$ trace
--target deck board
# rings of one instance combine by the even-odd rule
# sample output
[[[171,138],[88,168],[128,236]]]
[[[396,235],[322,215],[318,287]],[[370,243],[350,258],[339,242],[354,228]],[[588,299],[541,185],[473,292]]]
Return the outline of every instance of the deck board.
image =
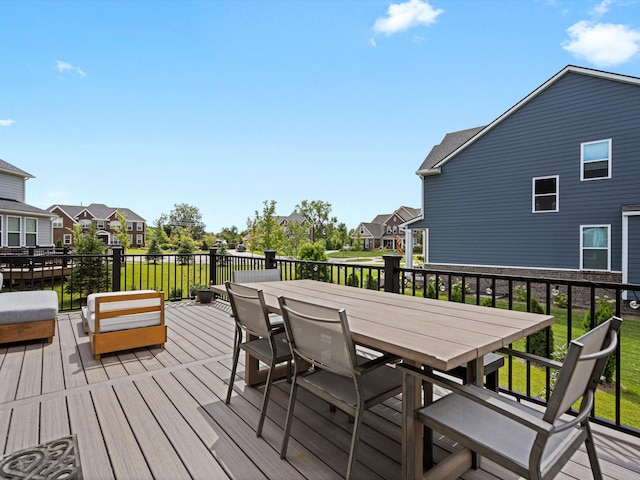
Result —
[[[307,392],[300,390],[286,462],[279,458],[290,385],[283,381],[275,382],[261,439],[255,435],[263,389],[244,385],[244,355],[241,355],[232,399],[229,405],[224,404],[230,372],[234,326],[230,318],[228,305],[219,302],[209,305],[167,302],[166,317],[169,337],[164,349],[156,346],[102,355],[100,360],[94,360],[77,312],[59,315],[53,342],[35,341],[0,345],[0,455],[72,434],[77,436],[84,477],[106,479],[170,478],[333,479],[344,478],[352,426],[343,412],[331,412],[326,404]],[[400,477],[401,403],[397,397],[377,406],[365,413],[356,472],[358,478],[395,479]],[[607,479],[640,478],[640,440],[594,424],[595,439],[604,475]],[[591,478],[586,452],[582,450],[575,454],[558,478],[565,480]],[[461,478],[468,480],[501,480],[518,478],[484,458],[481,470],[466,472]],[[443,458],[456,445],[443,438],[435,449],[436,460]]]

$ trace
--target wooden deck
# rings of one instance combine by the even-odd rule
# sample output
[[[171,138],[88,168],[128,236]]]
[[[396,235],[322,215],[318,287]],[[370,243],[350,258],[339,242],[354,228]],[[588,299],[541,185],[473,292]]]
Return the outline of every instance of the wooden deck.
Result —
[[[262,390],[245,386],[240,375],[236,383],[236,392],[229,406],[223,404],[230,370],[233,329],[226,304],[219,303],[206,305],[184,302],[167,304],[166,314],[169,336],[165,349],[151,348],[105,355],[97,362],[91,354],[88,338],[83,332],[79,313],[60,314],[53,344],[37,341],[0,345],[0,456],[71,434],[77,435],[84,479],[194,478],[297,479],[342,478],[346,470],[351,426],[343,412],[331,413],[327,405],[301,390],[286,462],[278,457],[288,397],[288,384],[279,381],[273,389],[262,440],[255,436]],[[400,400],[395,399],[366,413],[361,438],[357,476],[364,479],[396,479],[400,477]],[[640,478],[640,439],[595,426],[597,447],[605,477],[618,480]],[[576,454],[558,478],[591,479],[586,453]],[[481,470],[467,472],[462,478],[468,480],[509,479],[517,478],[485,460]],[[446,454],[441,448],[437,453],[440,457]]]

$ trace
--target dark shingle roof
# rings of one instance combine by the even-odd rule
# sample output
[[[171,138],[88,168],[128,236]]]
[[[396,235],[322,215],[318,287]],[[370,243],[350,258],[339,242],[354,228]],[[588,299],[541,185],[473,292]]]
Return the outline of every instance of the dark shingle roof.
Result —
[[[50,212],[15,200],[9,199],[0,198],[0,211],[9,212],[13,212],[22,214],[26,213],[34,215],[44,216],[51,217],[55,217]]]
[[[12,165],[5,161],[0,159],[0,171],[3,171],[8,173],[15,174],[26,177],[31,178],[35,178],[30,174]]]
[[[419,169],[419,171],[430,169],[439,162],[482,130],[485,126],[478,127],[455,132],[447,133],[439,145],[434,146],[423,162]]]

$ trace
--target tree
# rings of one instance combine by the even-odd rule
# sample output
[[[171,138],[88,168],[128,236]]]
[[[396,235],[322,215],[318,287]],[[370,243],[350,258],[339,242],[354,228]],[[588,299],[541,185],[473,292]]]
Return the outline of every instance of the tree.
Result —
[[[298,278],[306,278],[324,281],[329,278],[329,267],[325,265],[313,263],[300,263],[297,267]],[[314,244],[306,243],[301,246],[298,252],[298,258],[301,260],[306,260],[312,262],[327,262],[328,258],[323,244],[319,242],[315,242]]]
[[[175,204],[168,216],[162,214],[158,220],[158,222],[164,222],[163,225],[168,225],[170,230],[168,234],[170,237],[177,228],[188,229],[190,230],[192,238],[196,240],[200,240],[205,230],[205,225],[202,220],[202,216],[199,209],[197,207],[184,203],[180,204]]]
[[[326,230],[329,225],[334,225],[338,222],[336,217],[329,218],[329,214],[331,213],[331,205],[330,203],[317,200],[311,201],[303,200],[300,204],[296,205],[294,212],[295,213],[303,215],[311,224],[312,230],[312,242],[316,242],[321,239],[325,239]]]
[[[106,260],[103,256],[106,252],[106,245],[98,238],[96,225],[92,223],[87,232],[83,232],[82,226],[75,223],[73,231],[75,248],[74,253],[81,256],[76,261],[70,276],[68,277],[67,286],[70,293],[77,294],[81,297],[85,297],[90,294],[109,290],[110,280],[109,270],[107,265]]]
[[[296,257],[301,246],[306,243],[310,243],[307,235],[305,226],[296,221],[294,221],[287,224],[287,230],[284,236],[281,246],[282,253],[286,256],[292,258]]]
[[[237,227],[234,224],[231,228],[226,227],[219,233],[217,235],[218,238],[226,240],[228,244],[237,244],[242,243],[242,237],[239,232]]]
[[[124,251],[130,247],[130,240],[129,236],[127,232],[127,220],[125,215],[121,213],[118,208],[115,213],[117,219],[120,224],[114,228],[115,236],[118,240]]]
[[[277,250],[284,238],[284,234],[282,229],[277,220],[275,213],[276,201],[273,200],[269,201],[265,200],[263,203],[263,210],[261,215],[256,209],[253,220],[248,219],[248,225],[253,226],[252,235],[252,240],[255,236],[255,244],[251,245],[263,250]]]
[[[189,263],[192,257],[191,256],[196,249],[196,244],[190,233],[189,229],[180,229],[178,245],[176,258],[179,264],[184,264]]]

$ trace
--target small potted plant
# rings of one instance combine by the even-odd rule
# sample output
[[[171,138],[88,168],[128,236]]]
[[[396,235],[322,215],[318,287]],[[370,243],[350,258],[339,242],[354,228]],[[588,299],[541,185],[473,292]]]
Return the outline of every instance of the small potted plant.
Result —
[[[169,300],[173,302],[181,301],[182,299],[182,289],[180,288],[174,287],[170,292],[170,296]]]
[[[191,286],[191,293],[196,295],[197,301],[204,304],[208,304],[212,301],[214,294],[207,285],[203,284],[195,284]]]

